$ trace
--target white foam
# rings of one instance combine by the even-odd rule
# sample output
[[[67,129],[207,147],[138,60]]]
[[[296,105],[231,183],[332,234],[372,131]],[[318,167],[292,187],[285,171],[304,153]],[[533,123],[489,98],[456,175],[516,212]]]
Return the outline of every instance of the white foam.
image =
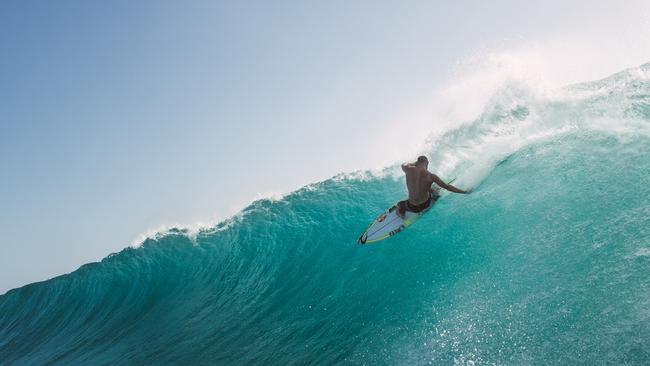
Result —
[[[213,229],[221,221],[223,220],[215,219],[210,221],[199,221],[188,224],[181,223],[169,224],[163,224],[156,227],[152,227],[141,233],[131,242],[130,247],[135,248],[139,247],[148,239],[152,239],[156,240],[168,235],[177,235],[180,231],[194,242],[199,233],[204,231]]]
[[[636,257],[650,257],[650,248],[640,248],[635,254]]]
[[[231,226],[234,223],[241,220],[247,213],[243,210],[256,201],[262,200],[281,201],[287,194],[274,191],[257,192],[253,199],[231,206],[230,209],[231,215],[227,216],[215,216],[207,220],[202,220],[189,223],[184,223],[180,222],[163,224],[150,228],[139,234],[130,242],[130,247],[135,248],[139,247],[148,239],[158,239],[167,235],[178,235],[179,232],[187,236],[192,242],[196,242],[197,236],[202,233],[211,233],[224,230]]]
[[[426,141],[426,146],[413,156],[422,153],[428,154],[431,162],[430,167],[441,174],[458,178],[458,184],[476,185],[491,171],[494,165],[510,154],[528,145],[579,129],[588,129],[619,133],[650,135],[650,127],[647,122],[624,116],[626,104],[606,101],[604,107],[609,115],[601,116],[589,108],[589,99],[601,95],[608,95],[617,88],[626,87],[625,81],[606,80],[606,88],[588,90],[563,87],[566,83],[584,80],[579,78],[588,75],[592,78],[609,76],[598,72],[605,70],[611,71],[612,64],[620,67],[620,63],[609,60],[594,63],[589,61],[593,50],[585,50],[578,46],[570,47],[577,39],[571,40],[530,43],[510,49],[477,52],[460,63],[455,73],[456,77],[438,92],[430,106],[430,133]],[[647,80],[649,71],[633,67],[620,75],[628,80]],[[572,58],[568,65],[559,65],[558,60],[559,56]],[[576,62],[585,63],[580,72],[573,72]],[[650,59],[650,49],[643,54],[647,59],[638,58],[641,62]],[[622,94],[618,94],[623,101],[626,97]],[[517,110],[522,116],[515,116]]]

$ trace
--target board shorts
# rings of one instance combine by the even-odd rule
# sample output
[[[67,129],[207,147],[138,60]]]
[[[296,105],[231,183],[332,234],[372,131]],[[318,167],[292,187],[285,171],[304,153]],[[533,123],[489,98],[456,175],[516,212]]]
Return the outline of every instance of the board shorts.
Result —
[[[430,193],[429,195],[429,199],[423,203],[416,205],[414,205],[407,200],[400,201],[397,205],[400,211],[398,212],[402,215],[407,211],[415,213],[419,213],[427,209],[434,203],[435,203],[440,196],[438,194],[434,194]]]

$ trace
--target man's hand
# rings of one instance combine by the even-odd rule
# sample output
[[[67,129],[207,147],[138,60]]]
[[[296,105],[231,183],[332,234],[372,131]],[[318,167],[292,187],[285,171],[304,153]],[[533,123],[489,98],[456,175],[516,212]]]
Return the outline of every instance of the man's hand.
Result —
[[[404,172],[406,173],[407,169],[415,167],[413,163],[408,163],[404,162],[406,163],[402,163],[401,167]]]

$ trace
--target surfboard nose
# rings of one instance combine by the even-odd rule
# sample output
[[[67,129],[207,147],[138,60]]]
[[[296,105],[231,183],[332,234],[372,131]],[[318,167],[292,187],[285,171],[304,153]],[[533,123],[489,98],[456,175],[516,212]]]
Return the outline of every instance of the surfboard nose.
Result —
[[[359,238],[358,241],[359,244],[365,244],[367,239],[367,233],[362,234]]]

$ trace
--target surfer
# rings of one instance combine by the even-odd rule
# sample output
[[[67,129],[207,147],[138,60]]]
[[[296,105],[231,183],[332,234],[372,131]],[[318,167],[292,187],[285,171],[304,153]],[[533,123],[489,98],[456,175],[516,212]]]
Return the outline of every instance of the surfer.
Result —
[[[420,156],[415,163],[406,163],[402,164],[402,168],[406,176],[406,182],[409,194],[408,199],[399,202],[391,207],[377,218],[359,238],[357,242],[361,244],[375,243],[393,236],[414,223],[428,210],[439,197],[438,191],[440,187],[453,192],[467,194],[472,190],[463,190],[444,182],[437,176],[428,171],[428,159],[424,156]],[[434,183],[438,186],[431,188]]]
[[[403,217],[406,211],[417,213],[428,209],[439,197],[438,188],[432,188],[433,182],[440,187],[452,192],[464,194],[469,194],[472,190],[463,190],[445,182],[436,175],[428,171],[428,158],[425,156],[419,156],[416,162],[412,163],[405,163],[401,166],[406,176],[406,183],[409,195],[407,200],[400,201],[397,205],[399,208],[399,215]]]

